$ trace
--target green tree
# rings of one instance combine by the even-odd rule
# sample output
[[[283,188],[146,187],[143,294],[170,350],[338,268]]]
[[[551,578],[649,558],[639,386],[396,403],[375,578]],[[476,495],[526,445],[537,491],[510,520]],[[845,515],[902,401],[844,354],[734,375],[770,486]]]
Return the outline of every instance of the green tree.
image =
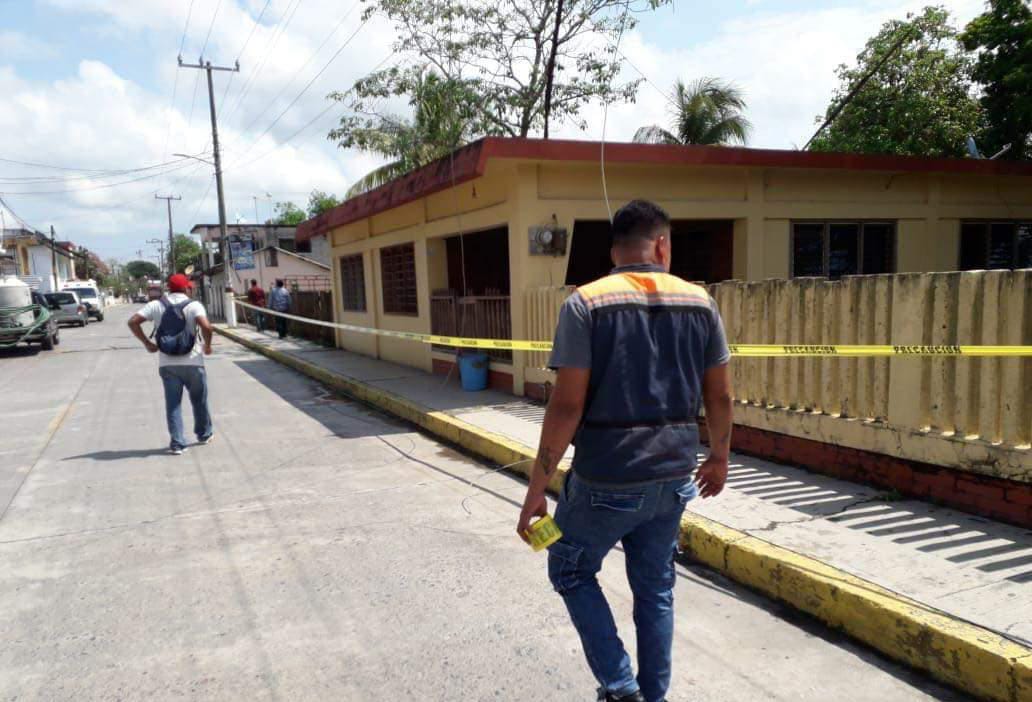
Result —
[[[1032,159],[1032,10],[1026,0],[989,0],[987,11],[968,24],[962,38],[966,49],[979,52],[974,69],[974,79],[982,84],[984,91],[980,102],[984,110],[987,125],[981,136],[980,148],[991,155],[1010,143],[1011,147],[1004,157],[1014,159]]]
[[[125,264],[125,270],[132,280],[146,279],[156,279],[160,277],[161,273],[157,265],[151,262],[142,260],[135,260]]]
[[[313,218],[337,206],[340,202],[337,197],[316,189],[310,193],[307,212],[309,218]]]
[[[296,226],[307,219],[305,211],[292,202],[277,202],[274,209],[275,214],[273,218],[267,221],[267,224],[282,226]]]
[[[867,42],[854,67],[842,65],[836,70],[841,83],[824,117],[816,118],[821,124],[873,68],[886,58],[882,65],[834,120],[812,143],[811,150],[862,153],[960,157],[965,154],[967,137],[978,133],[982,124],[982,112],[974,96],[971,78],[973,61],[959,43],[956,29],[950,24],[948,11],[938,7],[926,7],[920,15],[887,22],[877,34]],[[903,44],[887,59],[890,51],[901,39]]]
[[[181,273],[185,272],[186,268],[192,265],[197,266],[197,262],[203,251],[201,245],[188,235],[180,233],[174,235],[174,259],[175,271]]]
[[[469,130],[476,137],[494,135],[525,137],[543,128],[545,91],[551,54],[556,54],[550,116],[556,123],[572,121],[584,129],[580,111],[594,101],[616,102],[633,100],[640,81],[618,82],[621,62],[616,54],[616,38],[636,25],[635,14],[666,4],[671,0],[564,0],[557,41],[553,43],[558,3],[549,0],[371,0],[364,16],[381,15],[392,21],[396,30],[395,50],[401,66],[375,71],[356,82],[349,91],[330,94],[362,115],[371,102],[394,96],[412,97],[413,71],[423,73],[426,67],[432,68],[447,85],[459,85],[471,98],[466,105],[471,109]],[[354,126],[345,119],[333,139],[340,141]]]
[[[742,92],[733,85],[714,78],[700,78],[686,86],[681,80],[676,81],[672,109],[671,131],[656,125],[639,128],[634,137],[634,142],[647,143],[721,145],[746,142],[751,125],[742,113],[746,106]]]
[[[410,68],[399,72],[397,78],[402,94],[408,94],[414,117],[410,120],[388,114],[368,114],[363,117],[343,117],[339,127],[330,132],[329,138],[337,140],[342,148],[354,147],[374,153],[388,160],[386,164],[363,177],[347,191],[348,198],[367,191],[444,156],[468,141],[472,134],[472,103],[476,98],[462,83],[446,80],[430,69]]]

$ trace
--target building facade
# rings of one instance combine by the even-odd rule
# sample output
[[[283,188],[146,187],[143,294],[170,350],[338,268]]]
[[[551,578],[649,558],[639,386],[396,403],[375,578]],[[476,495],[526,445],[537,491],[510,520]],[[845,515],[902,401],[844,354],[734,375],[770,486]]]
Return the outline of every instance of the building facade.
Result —
[[[32,288],[44,293],[59,290],[64,282],[75,278],[75,257],[73,252],[60,243],[53,243],[43,234],[25,229],[3,229],[3,246],[14,258],[18,276]],[[55,262],[56,264],[56,282],[55,279]]]
[[[299,227],[298,242],[325,240],[330,248],[336,320],[346,323],[389,330],[496,338],[550,339],[556,306],[570,288],[605,274],[609,269],[609,213],[633,197],[658,201],[673,217],[674,274],[708,283],[818,276],[835,280],[849,275],[1032,267],[1032,163],[829,154],[722,147],[610,144],[601,143],[487,138],[371,192],[352,199]],[[369,335],[338,333],[339,347],[428,370],[448,369],[455,351]],[[494,355],[493,382],[519,394],[550,379],[540,354]]]

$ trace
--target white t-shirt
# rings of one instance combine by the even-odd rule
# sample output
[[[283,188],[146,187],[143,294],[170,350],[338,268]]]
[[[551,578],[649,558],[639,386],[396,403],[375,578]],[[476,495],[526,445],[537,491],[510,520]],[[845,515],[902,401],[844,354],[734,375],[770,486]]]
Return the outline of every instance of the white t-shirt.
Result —
[[[168,355],[159,351],[159,367],[169,366],[204,365],[203,348],[203,341],[196,325],[196,319],[200,317],[206,317],[206,311],[202,303],[196,300],[185,306],[183,311],[188,331],[193,332],[196,338],[195,345],[189,354],[178,356]],[[160,300],[155,299],[150,302],[137,313],[153,323],[155,328],[159,325],[165,309]],[[170,293],[165,296],[173,305],[182,303],[190,298],[185,294],[181,293]]]

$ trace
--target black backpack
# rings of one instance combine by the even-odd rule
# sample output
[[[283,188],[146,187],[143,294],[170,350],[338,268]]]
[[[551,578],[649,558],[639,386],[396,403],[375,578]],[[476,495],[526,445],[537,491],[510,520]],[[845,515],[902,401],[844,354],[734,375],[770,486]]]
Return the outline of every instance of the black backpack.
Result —
[[[193,302],[192,298],[177,304],[173,304],[164,296],[158,300],[165,307],[160,321],[155,331],[157,345],[160,351],[168,355],[176,356],[187,355],[193,350],[196,340],[196,332],[188,332],[184,309]]]

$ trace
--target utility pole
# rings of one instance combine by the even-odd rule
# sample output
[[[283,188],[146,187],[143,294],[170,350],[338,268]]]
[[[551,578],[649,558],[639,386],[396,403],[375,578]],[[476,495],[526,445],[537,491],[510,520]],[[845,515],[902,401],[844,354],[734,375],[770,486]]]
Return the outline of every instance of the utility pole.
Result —
[[[166,264],[164,242],[162,239],[151,239],[145,243],[154,244],[159,247],[159,269],[166,269]],[[167,278],[172,273],[168,273]]]
[[[56,247],[55,236],[55,230],[53,225],[50,226],[51,239],[52,261],[52,268],[54,283],[53,291],[56,292],[59,290]]]
[[[199,58],[199,64],[184,64],[181,55],[178,59],[180,67],[206,70],[209,96],[210,113],[212,132],[213,154],[218,203],[220,232],[220,246],[226,279],[226,287],[231,287],[230,269],[231,265],[227,253],[229,249],[222,175],[220,150],[218,136],[217,121],[213,85],[213,71],[240,72],[239,61],[235,62],[234,68],[215,66],[209,61],[204,61],[203,56]]]
[[[546,82],[544,113],[544,130],[543,135],[546,140],[549,138],[549,121],[550,117],[553,86],[553,81],[559,38],[563,8],[563,0],[558,0],[551,52],[549,58],[546,70],[547,75]]]
[[[155,199],[161,199],[166,200],[168,211],[168,230],[169,238],[168,242],[169,260],[171,263],[169,270],[170,274],[175,273],[175,251],[172,218],[171,202],[182,200],[181,196],[163,196],[155,195]]]

